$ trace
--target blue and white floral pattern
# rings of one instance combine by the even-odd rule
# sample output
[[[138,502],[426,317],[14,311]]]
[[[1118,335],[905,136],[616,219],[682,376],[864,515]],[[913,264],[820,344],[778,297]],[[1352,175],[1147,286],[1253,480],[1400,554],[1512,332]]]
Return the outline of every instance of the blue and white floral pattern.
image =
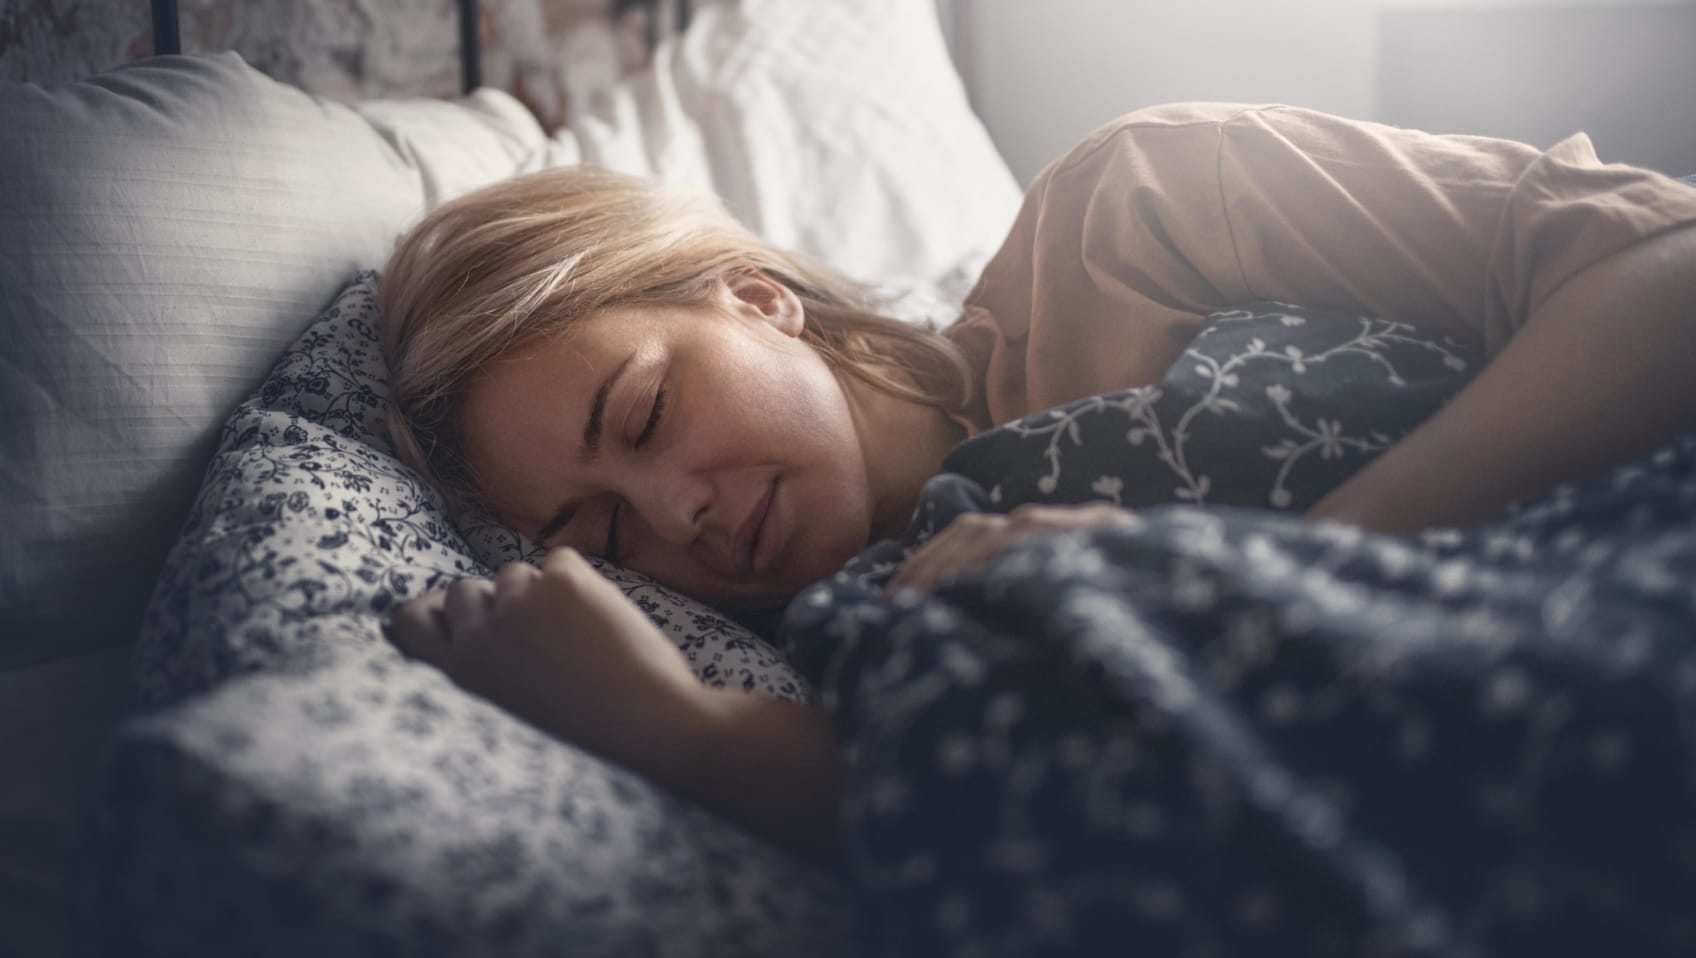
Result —
[[[992,504],[1058,496],[1067,502],[1095,498],[1135,507],[1177,502],[1295,509],[1307,507],[1434,412],[1464,384],[1480,363],[1476,351],[1454,342],[1426,337],[1403,324],[1263,301],[1210,316],[1193,342],[1158,385],[1094,396],[1014,421],[954,451],[950,469],[991,474],[1011,435],[1048,465],[1038,473],[1016,468],[987,486]],[[1062,475],[1062,465],[1081,446],[1115,450],[1100,473]],[[1104,460],[1092,455],[1079,464]]]
[[[375,954],[628,955],[856,954],[857,908],[835,878],[464,692],[430,667],[407,661],[384,639],[385,616],[400,600],[537,552],[517,535],[487,521],[456,528],[421,477],[392,456],[384,425],[387,383],[376,332],[376,276],[355,280],[311,326],[225,427],[195,507],[158,583],[137,650],[134,697],[152,714],[128,724],[113,750],[106,805],[110,874],[105,925],[112,954]],[[771,647],[715,612],[629,572],[603,569],[679,644],[704,682],[795,700],[809,689]]]
[[[982,434],[950,455],[903,539],[878,544],[791,604],[781,635],[819,692],[852,756],[841,813],[844,857],[873,922],[876,953],[921,956],[1008,955],[1683,956],[1696,952],[1696,433],[1586,484],[1566,486],[1477,530],[1390,538],[1248,505],[1303,507],[1342,479],[1397,430],[1371,420],[1397,410],[1417,341],[1374,346],[1394,376],[1305,379],[1332,352],[1312,350],[1298,324],[1280,330],[1277,311],[1258,318],[1220,317],[1160,387],[1089,399]],[[1034,537],[924,597],[880,591],[907,553],[963,513],[1102,498],[1142,505],[1126,525]],[[1458,384],[1451,346],[1430,343],[1432,401]],[[1200,427],[1227,401],[1220,424],[1246,441],[1203,455]],[[1241,335],[1247,350],[1210,351],[1209,337]],[[1281,371],[1245,392],[1249,373],[1265,362]]]

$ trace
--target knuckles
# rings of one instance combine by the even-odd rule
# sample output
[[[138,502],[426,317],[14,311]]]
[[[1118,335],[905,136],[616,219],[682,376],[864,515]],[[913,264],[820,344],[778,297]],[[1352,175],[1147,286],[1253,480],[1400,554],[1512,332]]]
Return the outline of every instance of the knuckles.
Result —
[[[540,570],[527,562],[517,560],[506,563],[498,570],[495,577],[497,589],[515,587],[520,586],[533,579],[540,574]]]
[[[420,635],[426,632],[431,624],[432,615],[426,602],[427,597],[410,600],[397,608],[392,615],[390,626],[393,639],[404,647],[415,644]]]
[[[585,577],[598,575],[581,554],[570,548],[561,547],[553,550],[548,553],[539,572],[541,579],[573,588],[579,588],[585,581]]]

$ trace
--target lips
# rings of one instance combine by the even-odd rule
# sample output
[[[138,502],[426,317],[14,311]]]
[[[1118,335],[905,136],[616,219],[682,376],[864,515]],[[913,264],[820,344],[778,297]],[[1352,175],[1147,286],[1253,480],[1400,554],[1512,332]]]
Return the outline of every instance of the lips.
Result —
[[[773,479],[753,506],[749,514],[738,528],[733,542],[734,554],[745,573],[752,574],[755,570],[756,550],[760,543],[760,533],[770,512],[775,494],[776,480]]]

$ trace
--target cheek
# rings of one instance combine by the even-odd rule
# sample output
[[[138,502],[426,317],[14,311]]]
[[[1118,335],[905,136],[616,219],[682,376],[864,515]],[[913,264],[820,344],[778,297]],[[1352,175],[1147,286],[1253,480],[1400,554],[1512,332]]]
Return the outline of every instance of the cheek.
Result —
[[[757,415],[770,422],[779,423],[789,431],[816,435],[821,432],[835,432],[840,421],[846,419],[848,414],[846,402],[833,377],[821,370],[792,370],[790,375],[765,382]]]
[[[827,549],[835,565],[863,549],[870,529],[871,505],[868,464],[847,399],[833,374],[821,367],[796,391],[805,395],[798,399],[792,423],[796,430],[794,448],[808,450],[818,487],[812,518],[817,525],[821,549]]]
[[[870,543],[872,509],[864,469],[857,455],[841,455],[839,443],[834,456],[820,461],[812,476],[798,477],[792,503],[796,535],[788,556],[795,591],[833,573]]]
[[[795,441],[816,449],[821,458],[827,459],[839,467],[855,468],[863,474],[864,456],[847,399],[835,376],[813,355],[818,365],[789,384],[784,405],[776,408],[788,410],[784,417],[796,434]]]
[[[810,347],[795,343],[793,347],[773,353],[764,349],[739,357],[741,362],[731,364],[713,387],[713,393],[735,403],[733,414],[724,418],[722,441],[790,461],[791,466],[838,476],[862,485],[866,474],[864,456],[846,396],[835,375]]]

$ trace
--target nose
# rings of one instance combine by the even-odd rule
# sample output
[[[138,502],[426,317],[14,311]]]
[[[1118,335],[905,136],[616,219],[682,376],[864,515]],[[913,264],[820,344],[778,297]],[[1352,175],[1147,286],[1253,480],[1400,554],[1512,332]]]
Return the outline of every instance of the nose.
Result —
[[[703,532],[705,519],[715,497],[714,485],[704,474],[672,465],[649,462],[635,470],[628,485],[627,500],[654,534],[667,543],[683,546],[693,543]]]

